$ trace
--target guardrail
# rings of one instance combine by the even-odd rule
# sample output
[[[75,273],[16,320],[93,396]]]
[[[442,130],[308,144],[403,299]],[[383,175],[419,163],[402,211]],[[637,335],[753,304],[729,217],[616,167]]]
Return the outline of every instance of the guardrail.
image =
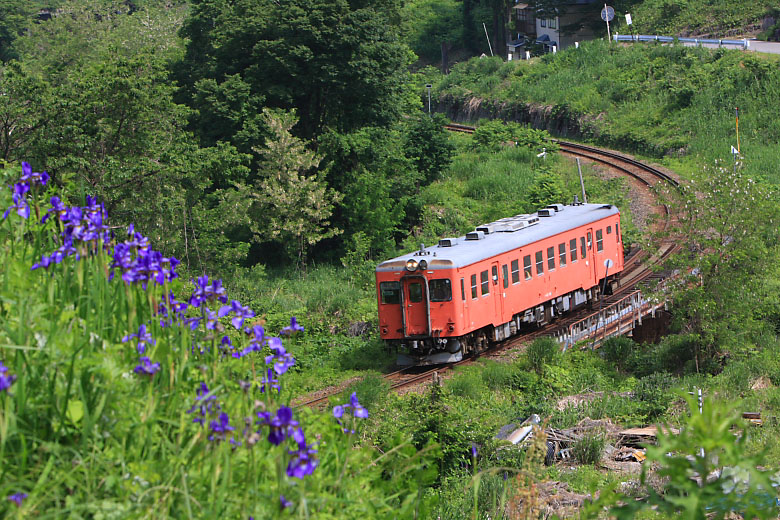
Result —
[[[698,46],[703,45],[716,45],[720,47],[727,46],[741,47],[744,49],[749,49],[749,40],[745,39],[740,40],[722,39],[681,38],[668,36],[650,35],[623,35],[615,34],[612,39],[617,42],[650,42],[654,41],[664,43],[672,43],[676,42],[683,43],[691,43]]]
[[[650,315],[654,317],[657,310],[665,307],[665,302],[652,301],[644,297],[640,291],[634,291],[618,301],[557,332],[553,336],[558,342],[562,343],[564,352],[573,345],[584,340],[591,342],[591,348],[597,348],[606,338],[625,334],[641,324],[644,316]]]

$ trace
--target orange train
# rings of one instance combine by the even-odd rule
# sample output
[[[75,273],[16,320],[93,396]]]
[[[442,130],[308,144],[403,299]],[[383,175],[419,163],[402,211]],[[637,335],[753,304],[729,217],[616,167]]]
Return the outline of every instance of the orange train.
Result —
[[[441,239],[435,247],[421,246],[418,251],[383,262],[376,269],[380,335],[387,345],[399,351],[399,364],[433,364],[459,361],[464,355],[481,351],[492,342],[501,341],[525,328],[541,325],[570,310],[592,302],[600,297],[601,286],[611,289],[624,267],[619,211],[614,205],[577,203],[571,205],[553,204],[534,213],[505,218],[479,227],[462,237]]]

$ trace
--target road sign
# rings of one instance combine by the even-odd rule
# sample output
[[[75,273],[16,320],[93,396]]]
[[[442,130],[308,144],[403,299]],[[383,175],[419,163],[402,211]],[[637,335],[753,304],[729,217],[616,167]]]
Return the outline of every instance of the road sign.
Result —
[[[601,11],[601,19],[606,22],[611,22],[614,18],[615,13],[614,9],[610,6],[605,5],[605,6]]]
[[[632,20],[630,12],[625,15],[626,20],[626,24],[628,25],[632,25]]]

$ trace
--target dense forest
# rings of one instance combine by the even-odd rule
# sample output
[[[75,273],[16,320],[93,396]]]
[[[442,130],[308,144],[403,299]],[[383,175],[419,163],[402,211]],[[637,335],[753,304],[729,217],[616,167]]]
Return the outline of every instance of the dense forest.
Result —
[[[5,0],[0,7],[0,185],[0,309],[0,480],[0,516],[24,518],[528,518],[550,513],[540,497],[571,492],[585,498],[560,516],[665,518],[717,516],[773,517],[780,453],[780,362],[778,163],[780,69],[775,58],[741,51],[654,45],[618,46],[602,38],[550,55],[535,45],[531,61],[484,57],[511,39],[512,2],[492,0],[164,0]],[[686,189],[656,194],[681,215],[674,238],[687,246],[663,268],[680,275],[655,296],[669,298],[669,335],[652,345],[617,337],[598,351],[560,352],[553,340],[537,340],[508,362],[481,361],[420,393],[395,395],[384,378],[396,361],[378,339],[373,271],[378,261],[504,216],[570,200],[581,191],[576,170],[551,139],[562,135],[635,154],[677,171]],[[633,13],[635,31],[659,34],[772,37],[780,6],[769,0],[740,5],[722,0],[619,0],[611,4],[619,14]],[[601,428],[573,448],[575,462],[546,467],[544,441],[509,451],[495,435],[503,426],[538,413],[550,428],[573,428],[587,416]],[[600,464],[610,426],[647,426],[661,421],[683,429],[681,435],[659,435],[644,467],[628,477]],[[590,199],[620,206],[626,246],[648,246],[656,240],[634,217],[628,183],[586,163],[583,174]],[[293,407],[294,400],[332,384],[342,389],[327,412]],[[526,3],[540,14],[565,14],[569,1],[535,0]],[[477,125],[474,135],[449,135],[442,126],[451,118]],[[737,411],[762,410],[762,428],[747,430]],[[579,24],[605,34],[596,3]],[[741,155],[733,156],[735,106],[741,107]],[[726,465],[726,480],[692,481]],[[703,414],[687,394],[704,388]]]

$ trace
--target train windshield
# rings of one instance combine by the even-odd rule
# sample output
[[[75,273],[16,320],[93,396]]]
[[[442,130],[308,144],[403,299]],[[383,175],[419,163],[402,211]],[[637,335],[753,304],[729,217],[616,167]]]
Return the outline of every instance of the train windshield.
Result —
[[[381,282],[380,284],[381,302],[384,304],[400,304],[400,282]]]
[[[434,279],[429,281],[430,299],[433,302],[444,302],[452,300],[452,296],[451,281],[448,279]]]

